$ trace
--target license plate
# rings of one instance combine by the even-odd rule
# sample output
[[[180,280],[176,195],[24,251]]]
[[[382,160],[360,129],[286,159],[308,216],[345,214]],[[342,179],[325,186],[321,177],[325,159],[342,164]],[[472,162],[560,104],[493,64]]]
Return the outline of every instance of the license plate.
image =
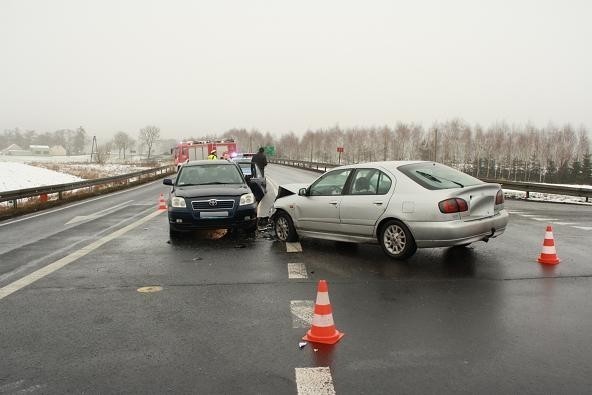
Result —
[[[219,211],[215,211],[213,212],[200,212],[200,218],[215,218],[228,217],[228,212],[226,211],[221,212]]]

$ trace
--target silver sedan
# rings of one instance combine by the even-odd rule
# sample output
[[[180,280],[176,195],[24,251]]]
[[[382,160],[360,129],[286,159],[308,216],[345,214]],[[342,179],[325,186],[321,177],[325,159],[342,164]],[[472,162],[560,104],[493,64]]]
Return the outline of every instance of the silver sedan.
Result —
[[[465,246],[478,241],[487,241],[502,234],[505,230],[509,216],[505,209],[503,192],[499,184],[485,183],[471,176],[439,163],[423,161],[386,161],[358,164],[339,167],[325,173],[311,184],[292,184],[279,186],[271,217],[277,238],[282,241],[295,241],[300,237],[309,237],[357,243],[378,242],[386,254],[395,259],[405,259],[414,254],[417,248],[456,246]]]

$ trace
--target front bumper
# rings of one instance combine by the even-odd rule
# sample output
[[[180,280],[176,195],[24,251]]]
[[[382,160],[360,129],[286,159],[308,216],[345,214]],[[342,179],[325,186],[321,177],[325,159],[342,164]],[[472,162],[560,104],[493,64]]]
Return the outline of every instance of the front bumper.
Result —
[[[241,206],[235,209],[227,210],[228,215],[223,217],[203,217],[200,211],[195,211],[189,208],[181,208],[169,207],[168,212],[168,218],[171,229],[178,231],[188,231],[202,229],[247,229],[256,227],[257,223],[257,204]]]
[[[471,221],[464,221],[460,220],[456,221],[438,222],[409,222],[408,225],[415,239],[418,248],[443,247],[467,244],[478,241],[484,241],[501,235],[505,230],[509,217],[508,212],[504,209],[494,216],[482,219]]]

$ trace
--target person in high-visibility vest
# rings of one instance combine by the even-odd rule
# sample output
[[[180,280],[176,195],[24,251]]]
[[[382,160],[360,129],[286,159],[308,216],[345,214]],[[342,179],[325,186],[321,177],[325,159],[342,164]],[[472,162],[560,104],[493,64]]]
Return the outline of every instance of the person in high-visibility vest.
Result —
[[[215,149],[211,151],[207,158],[210,160],[216,160],[217,158],[216,152],[218,152]]]

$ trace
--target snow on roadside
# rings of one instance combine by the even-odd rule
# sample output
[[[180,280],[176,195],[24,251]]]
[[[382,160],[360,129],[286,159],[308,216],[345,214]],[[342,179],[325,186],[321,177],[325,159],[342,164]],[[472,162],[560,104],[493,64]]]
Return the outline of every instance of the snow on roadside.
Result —
[[[554,202],[577,204],[592,205],[592,202],[585,202],[586,198],[581,197],[562,195],[550,194],[548,193],[530,192],[528,200],[531,201]],[[507,189],[503,189],[506,198],[516,199],[521,200],[526,200],[526,192],[517,190]],[[579,187],[583,187],[587,189],[587,186],[575,185],[567,185],[570,186]],[[549,185],[555,185],[553,184],[546,184]]]
[[[0,192],[4,191],[24,189],[41,186],[61,184],[70,182],[83,181],[84,179],[79,177],[25,164],[12,162],[0,162]]]
[[[132,173],[148,169],[151,167],[139,166],[131,164],[113,164],[79,163],[35,163],[34,165],[50,169],[56,171],[84,177],[89,179],[92,178],[100,178],[120,175]]]

